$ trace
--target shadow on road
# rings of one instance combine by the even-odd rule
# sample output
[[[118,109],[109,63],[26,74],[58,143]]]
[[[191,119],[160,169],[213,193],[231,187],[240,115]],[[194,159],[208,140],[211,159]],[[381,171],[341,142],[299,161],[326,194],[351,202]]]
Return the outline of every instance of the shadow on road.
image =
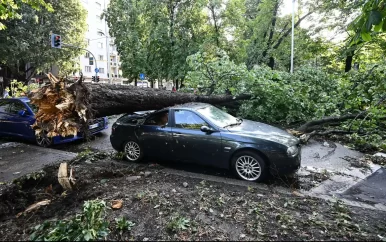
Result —
[[[225,178],[238,179],[230,170],[217,168],[201,165],[191,163],[187,163],[168,161],[156,161],[153,159],[147,159],[143,161],[150,164],[154,163],[170,169],[178,170],[200,174],[216,176]],[[308,190],[312,187],[306,179],[295,174],[290,176],[275,176],[271,175],[262,183],[271,186],[277,186],[289,188],[294,189],[299,189]],[[126,160],[122,162],[127,162]]]

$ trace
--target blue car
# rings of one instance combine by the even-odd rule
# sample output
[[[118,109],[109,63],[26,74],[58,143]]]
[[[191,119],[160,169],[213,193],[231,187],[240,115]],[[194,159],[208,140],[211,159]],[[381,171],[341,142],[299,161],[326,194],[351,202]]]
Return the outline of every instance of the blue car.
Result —
[[[30,126],[35,123],[35,114],[37,111],[37,107],[30,103],[29,99],[25,97],[21,98],[12,98],[0,99],[0,137],[13,137],[22,138],[22,139],[36,142],[39,146],[46,147],[56,144],[71,142],[80,139],[84,137],[83,133],[79,132],[76,136],[73,135],[65,137],[60,136],[48,137],[46,135],[36,136],[34,131]],[[93,135],[102,131],[108,128],[108,117],[100,118],[89,121],[89,134]]]

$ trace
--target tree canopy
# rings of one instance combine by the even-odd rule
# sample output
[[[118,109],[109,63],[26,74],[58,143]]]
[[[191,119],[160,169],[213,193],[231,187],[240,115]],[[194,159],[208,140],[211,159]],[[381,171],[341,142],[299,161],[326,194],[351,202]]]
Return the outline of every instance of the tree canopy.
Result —
[[[28,5],[32,7],[32,8],[36,10],[40,10],[41,8],[42,7],[49,11],[53,11],[52,4],[48,3],[43,0],[23,0],[19,1],[9,0],[1,0],[0,3],[0,21],[3,21],[9,19],[20,19],[22,14],[22,10],[21,12],[20,9],[23,5]],[[2,22],[0,22],[0,30],[6,29],[6,25]]]
[[[65,43],[81,46],[85,46],[84,39],[84,35],[86,28],[86,11],[78,0],[63,0],[59,1],[49,0],[46,3],[56,11],[52,11],[45,8],[38,10],[33,6],[26,4],[19,6],[22,13],[21,18],[8,19],[4,23],[8,27],[0,32],[0,62],[3,68],[7,70],[11,77],[22,81],[28,78],[25,73],[30,70],[34,74],[38,71],[44,70],[52,65],[58,65],[62,74],[64,74],[80,69],[76,65],[76,59],[81,53],[79,49],[69,48],[55,49],[51,48],[50,39],[50,33],[60,34]],[[30,64],[29,70],[25,68],[28,63]]]

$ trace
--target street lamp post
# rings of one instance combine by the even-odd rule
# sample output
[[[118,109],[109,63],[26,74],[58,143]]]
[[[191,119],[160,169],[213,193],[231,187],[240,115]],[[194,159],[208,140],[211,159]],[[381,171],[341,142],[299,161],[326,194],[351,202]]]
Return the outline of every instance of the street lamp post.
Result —
[[[106,18],[104,18],[105,28],[106,45],[106,53],[107,67],[107,71],[108,83],[111,84],[110,81],[110,62],[109,47],[108,40],[107,29],[107,25]],[[104,8],[106,11],[106,1],[104,0]]]
[[[295,7],[295,1],[297,0],[293,0],[292,3],[292,29],[291,46],[291,71],[290,69],[291,74],[293,73],[294,65],[294,23]]]

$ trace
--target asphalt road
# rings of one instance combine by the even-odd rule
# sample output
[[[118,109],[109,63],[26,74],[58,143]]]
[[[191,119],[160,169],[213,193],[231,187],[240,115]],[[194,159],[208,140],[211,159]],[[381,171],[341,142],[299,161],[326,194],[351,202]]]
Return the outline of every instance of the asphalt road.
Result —
[[[361,181],[344,192],[341,197],[351,200],[353,200],[370,203],[379,203],[386,204],[386,168],[380,168],[374,173],[366,179]]]
[[[43,148],[30,144],[14,142],[3,142],[0,145],[0,182],[10,181],[17,178],[29,173],[33,172],[38,171],[46,165],[54,163],[59,163],[66,160],[70,160],[74,158],[78,154],[53,149]]]

